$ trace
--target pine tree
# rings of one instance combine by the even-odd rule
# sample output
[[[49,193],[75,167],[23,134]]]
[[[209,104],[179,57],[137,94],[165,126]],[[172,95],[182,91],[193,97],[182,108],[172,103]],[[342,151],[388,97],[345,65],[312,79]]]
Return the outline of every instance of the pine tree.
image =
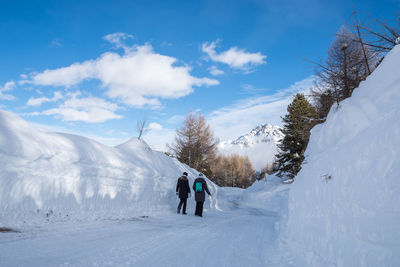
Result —
[[[303,94],[297,94],[294,100],[287,108],[288,113],[283,118],[283,132],[285,136],[279,145],[280,152],[277,156],[278,171],[277,176],[280,177],[286,176],[293,179],[300,170],[304,157],[304,153],[308,143],[311,129],[316,123],[317,115],[315,107],[310,104],[304,96]]]

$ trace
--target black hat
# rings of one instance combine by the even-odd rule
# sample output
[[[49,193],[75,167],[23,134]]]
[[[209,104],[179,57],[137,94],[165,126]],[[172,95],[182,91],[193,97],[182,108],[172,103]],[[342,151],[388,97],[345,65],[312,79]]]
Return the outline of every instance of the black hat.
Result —
[[[183,175],[186,176],[189,174],[187,172],[183,172]]]

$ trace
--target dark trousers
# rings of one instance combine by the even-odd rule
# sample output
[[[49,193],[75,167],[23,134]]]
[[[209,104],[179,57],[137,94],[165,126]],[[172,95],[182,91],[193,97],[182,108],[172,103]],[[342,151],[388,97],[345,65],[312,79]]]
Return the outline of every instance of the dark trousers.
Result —
[[[185,214],[186,212],[187,198],[180,198],[180,202],[178,206],[177,212],[180,213],[180,211],[183,203],[183,211],[181,211]]]
[[[200,216],[201,218],[203,211],[203,206],[204,202],[196,202],[196,207],[195,214],[196,216]]]

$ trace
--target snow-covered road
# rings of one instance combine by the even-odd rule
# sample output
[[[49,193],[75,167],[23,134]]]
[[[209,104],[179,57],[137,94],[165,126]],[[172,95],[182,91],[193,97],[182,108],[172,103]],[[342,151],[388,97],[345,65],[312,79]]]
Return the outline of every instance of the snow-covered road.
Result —
[[[122,220],[103,220],[88,222],[65,222],[51,223],[19,233],[4,233],[0,235],[0,266],[58,266],[62,265],[83,266],[286,266],[290,266],[290,258],[277,243],[280,224],[282,214],[275,209],[262,208],[258,205],[253,206],[249,205],[249,198],[244,198],[242,194],[230,196],[228,203],[232,207],[225,211],[217,212],[205,212],[203,218],[196,217],[190,212],[187,216],[174,214],[154,217],[138,217]],[[280,201],[287,195],[284,190],[277,194],[271,195],[271,203]]]

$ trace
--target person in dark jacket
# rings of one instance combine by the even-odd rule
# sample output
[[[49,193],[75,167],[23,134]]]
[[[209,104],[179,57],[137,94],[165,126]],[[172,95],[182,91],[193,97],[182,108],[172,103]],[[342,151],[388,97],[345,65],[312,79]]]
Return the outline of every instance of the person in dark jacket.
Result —
[[[205,180],[202,173],[200,173],[198,178],[196,178],[193,184],[193,189],[195,193],[196,208],[195,213],[196,216],[202,217],[203,210],[203,206],[205,199],[205,193],[206,191],[209,196],[211,196]]]
[[[176,189],[176,194],[179,195],[180,201],[180,202],[177,209],[177,213],[180,213],[180,211],[183,203],[183,207],[182,214],[187,214],[186,211],[187,200],[188,196],[190,193],[190,188],[187,176],[188,175],[185,171],[182,176],[178,179]]]

